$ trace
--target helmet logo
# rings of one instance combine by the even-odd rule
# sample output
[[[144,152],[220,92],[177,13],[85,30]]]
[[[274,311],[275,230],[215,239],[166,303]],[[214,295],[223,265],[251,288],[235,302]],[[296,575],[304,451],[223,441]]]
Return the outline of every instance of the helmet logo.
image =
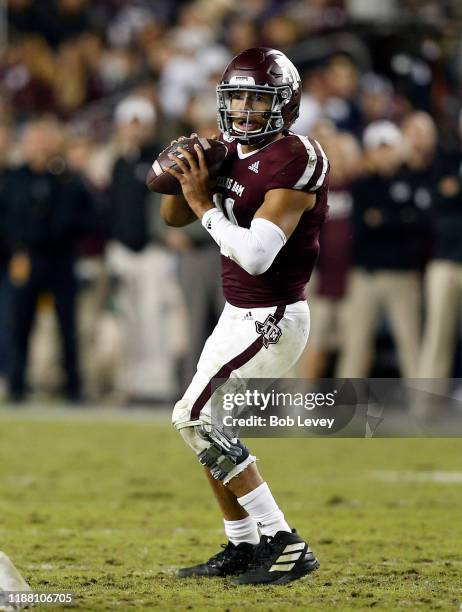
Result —
[[[294,89],[298,89],[300,81],[300,77],[297,70],[293,64],[285,55],[280,55],[275,57],[275,61],[280,67],[282,69],[284,82],[291,84]]]

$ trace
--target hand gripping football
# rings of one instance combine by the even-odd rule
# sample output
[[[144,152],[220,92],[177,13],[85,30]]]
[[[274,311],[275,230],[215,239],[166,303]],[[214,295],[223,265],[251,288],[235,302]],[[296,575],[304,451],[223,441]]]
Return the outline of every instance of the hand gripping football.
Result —
[[[146,180],[146,186],[152,191],[164,194],[177,195],[181,193],[181,186],[178,180],[164,170],[167,168],[172,168],[180,172],[182,171],[175,162],[167,156],[171,153],[175,154],[180,158],[185,157],[180,153],[178,154],[179,147],[183,147],[197,159],[197,155],[194,149],[194,145],[198,143],[202,146],[211,179],[215,178],[227,154],[227,147],[221,142],[216,140],[197,137],[193,137],[177,142],[163,150],[154,162],[148,173]]]

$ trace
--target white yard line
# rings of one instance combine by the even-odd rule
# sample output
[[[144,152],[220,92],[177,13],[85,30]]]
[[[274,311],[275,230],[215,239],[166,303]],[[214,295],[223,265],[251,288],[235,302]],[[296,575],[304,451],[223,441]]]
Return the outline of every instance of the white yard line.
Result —
[[[423,483],[430,482],[442,484],[462,484],[462,472],[458,471],[401,471],[388,471],[376,470],[368,473],[368,477],[375,480],[379,480],[383,482],[388,482],[395,483],[399,482],[408,483]]]

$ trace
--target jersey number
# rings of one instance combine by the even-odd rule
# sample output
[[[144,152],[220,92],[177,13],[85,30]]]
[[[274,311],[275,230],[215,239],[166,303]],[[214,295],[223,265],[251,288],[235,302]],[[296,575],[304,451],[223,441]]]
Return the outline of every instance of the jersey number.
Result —
[[[224,215],[228,218],[229,221],[238,226],[238,223],[233,211],[233,208],[235,201],[233,198],[225,198],[223,202],[223,195],[220,193],[215,193],[213,197],[213,201],[216,207],[222,211]]]

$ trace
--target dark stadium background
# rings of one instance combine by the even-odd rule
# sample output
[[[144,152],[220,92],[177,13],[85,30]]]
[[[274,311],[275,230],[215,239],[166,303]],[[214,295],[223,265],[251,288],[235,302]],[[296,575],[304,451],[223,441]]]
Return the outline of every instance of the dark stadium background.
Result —
[[[375,120],[387,120],[399,125],[416,110],[429,113],[437,126],[436,177],[422,179],[424,189],[431,189],[450,174],[456,186],[449,221],[453,233],[462,230],[459,120],[462,73],[462,7],[457,1],[405,0],[318,0],[180,1],[78,0],[12,0],[1,2],[0,105],[0,380],[4,402],[67,396],[72,403],[164,404],[178,397],[192,375],[200,349],[222,308],[216,248],[200,228],[166,229],[158,218],[158,198],[143,187],[145,172],[156,155],[172,138],[195,131],[208,135],[216,131],[214,85],[230,57],[247,47],[259,45],[280,48],[295,62],[302,76],[305,98],[297,130],[314,135],[333,149],[338,132],[351,134],[360,146],[365,128]],[[42,120],[41,142],[31,146],[48,148],[47,173],[60,181],[70,169],[81,177],[84,192],[66,210],[66,221],[55,220],[63,211],[50,196],[39,197],[34,206],[17,208],[13,194],[23,156],[25,134],[36,119]],[[389,321],[382,315],[377,323],[369,375],[391,377],[401,374]],[[429,264],[434,262],[441,202],[434,200],[426,213],[420,258],[416,266],[422,296],[416,318],[428,311],[424,289]],[[325,361],[312,368],[307,355],[293,375],[334,374],[343,339],[337,337],[323,348]],[[71,383],[64,373],[60,337],[53,305],[62,300]],[[455,355],[451,352],[448,376],[461,375],[460,340],[458,328]],[[37,299],[36,318],[27,352],[24,311],[30,312]],[[461,273],[460,253],[446,255]],[[344,256],[349,258],[355,231],[351,228]],[[398,249],[404,238],[388,239],[388,250]],[[45,258],[43,276],[34,277],[34,268]],[[22,377],[20,360],[28,353],[27,371]],[[315,286],[308,291],[310,305],[317,300]],[[354,180],[350,177],[343,190],[352,191]],[[357,164],[365,171],[361,152]],[[335,235],[328,248],[336,248]],[[317,324],[313,308],[313,331]]]

